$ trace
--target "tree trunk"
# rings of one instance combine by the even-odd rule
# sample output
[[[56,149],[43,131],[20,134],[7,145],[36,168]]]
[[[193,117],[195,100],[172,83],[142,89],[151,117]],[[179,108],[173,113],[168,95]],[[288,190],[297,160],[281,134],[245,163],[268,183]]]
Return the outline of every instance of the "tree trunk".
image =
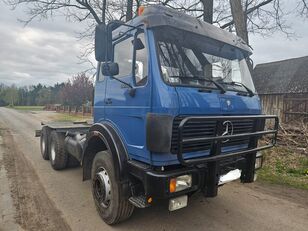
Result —
[[[203,5],[203,19],[204,21],[212,24],[213,22],[213,0],[201,0],[201,1]]]
[[[249,41],[247,25],[247,14],[244,12],[241,0],[230,0],[231,11],[233,18],[234,23],[237,35],[240,37],[249,45]],[[247,57],[246,61],[249,68],[252,73],[253,67],[253,66]]]
[[[132,19],[133,15],[133,0],[127,0],[127,4],[126,17],[126,21],[128,21]]]
[[[244,13],[242,5],[241,0],[230,0],[231,11],[233,18],[237,35],[243,39],[248,45],[249,43],[247,27],[247,22],[245,13]]]
[[[203,17],[204,21],[209,23],[212,24],[213,22],[213,0],[201,0],[201,1],[203,5]],[[212,66],[208,61],[207,64],[203,66],[203,71],[206,77],[211,78],[212,78]]]

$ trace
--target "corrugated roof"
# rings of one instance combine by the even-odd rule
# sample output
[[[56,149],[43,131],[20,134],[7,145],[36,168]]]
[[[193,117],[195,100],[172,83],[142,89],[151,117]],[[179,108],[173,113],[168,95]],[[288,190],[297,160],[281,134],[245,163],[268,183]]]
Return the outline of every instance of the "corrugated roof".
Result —
[[[291,93],[308,93],[308,56],[296,58],[274,62],[259,64],[254,68],[253,75],[253,80],[258,93],[261,94],[268,94]]]

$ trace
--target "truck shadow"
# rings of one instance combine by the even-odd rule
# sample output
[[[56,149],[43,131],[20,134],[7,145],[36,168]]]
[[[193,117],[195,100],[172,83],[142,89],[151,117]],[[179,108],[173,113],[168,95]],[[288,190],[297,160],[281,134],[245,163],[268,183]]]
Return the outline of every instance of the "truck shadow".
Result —
[[[120,224],[115,226],[114,228],[120,230],[124,229],[127,230],[138,230],[138,227],[148,227],[144,230],[150,231],[148,230],[204,230],[206,226],[213,226],[213,222],[214,214],[212,209],[216,210],[215,215],[217,212],[217,210],[221,210],[220,217],[222,217],[227,210],[223,209],[223,207],[219,207],[215,206],[215,201],[219,200],[219,198],[204,198],[202,193],[197,193],[189,198],[189,203],[187,207],[173,212],[168,212],[168,203],[166,200],[165,202],[161,201],[149,208],[145,209],[135,209],[134,213],[130,219]],[[205,229],[209,230],[208,228]]]

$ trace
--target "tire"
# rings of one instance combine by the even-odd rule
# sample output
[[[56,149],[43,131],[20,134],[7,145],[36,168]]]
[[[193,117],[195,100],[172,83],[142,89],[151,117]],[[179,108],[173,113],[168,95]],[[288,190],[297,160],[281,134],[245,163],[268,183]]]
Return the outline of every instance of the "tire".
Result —
[[[65,149],[64,144],[64,134],[58,133],[56,131],[52,131],[50,137],[49,153],[49,157],[51,165],[54,170],[59,170],[64,169],[67,165],[68,159],[68,155]]]
[[[102,151],[97,153],[93,161],[92,166],[92,170],[91,174],[92,178],[92,193],[96,208],[98,212],[101,217],[107,224],[111,225],[116,224],[129,218],[133,214],[134,206],[130,202],[121,195],[120,185],[119,184],[120,180],[116,176],[116,170],[113,163],[112,157],[110,153],[106,151]],[[103,183],[102,182],[102,177],[99,177],[101,173],[104,177],[105,175],[104,182],[106,182],[106,186],[102,188]]]
[[[49,150],[48,139],[48,129],[45,127],[43,127],[41,133],[40,140],[40,144],[41,154],[44,160],[49,160],[49,152],[48,148]]]

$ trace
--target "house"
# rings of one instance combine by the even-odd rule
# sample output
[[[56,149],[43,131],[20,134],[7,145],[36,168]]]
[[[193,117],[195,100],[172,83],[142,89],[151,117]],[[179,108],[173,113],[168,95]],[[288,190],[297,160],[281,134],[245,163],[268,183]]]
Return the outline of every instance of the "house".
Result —
[[[308,118],[308,56],[297,58],[267,63],[257,64],[253,71],[253,80],[257,91],[260,97],[262,104],[264,114],[277,114],[282,122],[287,122],[297,120],[304,117]]]

